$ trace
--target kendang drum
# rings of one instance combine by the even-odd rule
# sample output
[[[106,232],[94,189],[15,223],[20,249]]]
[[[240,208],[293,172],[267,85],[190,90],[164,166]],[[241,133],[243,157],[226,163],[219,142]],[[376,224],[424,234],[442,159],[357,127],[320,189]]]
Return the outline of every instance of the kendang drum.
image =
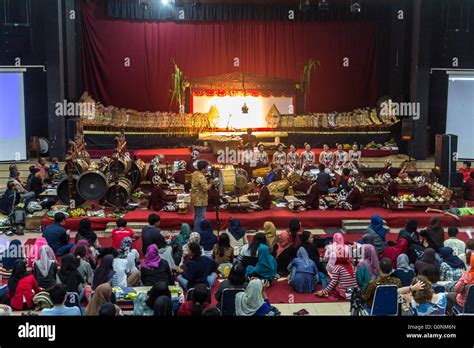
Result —
[[[234,167],[230,166],[219,171],[219,183],[220,193],[235,191],[236,185],[236,177]]]
[[[122,206],[126,204],[130,195],[132,191],[132,184],[129,179],[122,176],[118,181],[118,194],[119,204]],[[116,199],[116,187],[115,182],[110,182],[108,186],[107,191],[105,196],[106,202],[112,205],[115,205]]]
[[[120,156],[117,163],[118,169],[118,173],[120,174],[124,174],[128,173],[131,168],[132,164],[132,159],[128,156]],[[113,172],[116,170],[115,166],[115,162],[112,158],[108,166],[108,171]]]
[[[101,171],[97,170],[90,170],[81,174],[78,179],[77,184],[77,191],[80,196],[85,200],[89,200],[93,201],[102,199],[107,191],[108,184],[108,180],[105,175]]]
[[[301,176],[298,174],[294,172],[291,172],[288,176],[287,178],[291,185],[294,185],[301,181]]]
[[[266,177],[269,173],[271,170],[271,168],[269,167],[263,167],[261,168],[253,169],[252,173],[252,177],[254,178],[259,177]]]
[[[248,182],[248,175],[246,171],[244,169],[240,168],[236,168],[235,170],[235,174],[236,186],[238,189],[242,189],[246,187]]]
[[[130,171],[128,172],[126,176],[132,183],[133,189],[135,189],[140,185],[141,181],[145,180],[146,174],[146,166],[145,162],[140,159],[136,159],[138,160],[132,162]]]
[[[63,177],[60,181],[57,187],[57,193],[59,200],[65,204],[70,205],[69,198],[69,189],[68,185],[69,185],[68,179],[67,177]],[[85,203],[85,201],[77,192],[77,188],[78,176],[73,176],[72,181],[72,188],[71,186],[72,193],[72,197],[75,202],[76,207],[81,205]]]
[[[285,179],[285,180],[274,181],[268,185],[268,188],[270,192],[275,198],[279,198],[284,196],[284,192],[290,187],[290,183],[289,181]]]

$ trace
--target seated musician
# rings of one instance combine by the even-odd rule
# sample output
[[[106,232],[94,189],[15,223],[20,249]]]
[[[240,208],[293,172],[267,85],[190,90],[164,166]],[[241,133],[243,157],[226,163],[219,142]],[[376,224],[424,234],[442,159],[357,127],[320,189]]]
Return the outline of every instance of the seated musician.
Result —
[[[390,161],[388,158],[385,162],[385,166],[384,167],[378,174],[382,176],[386,173],[389,173],[392,178],[396,178],[398,175],[399,170],[395,168],[393,168],[391,159]]]
[[[161,155],[157,155],[152,159],[149,167],[146,174],[146,179],[151,182],[156,175],[160,176],[160,177],[162,181],[166,181],[166,176],[164,172],[161,168],[160,165],[160,160],[164,157]]]
[[[464,161],[463,163],[463,167],[459,169],[459,173],[460,171],[463,175],[463,179],[465,183],[466,182],[470,179],[471,176],[469,175],[474,172],[474,169],[471,169],[471,162],[469,161]]]
[[[302,192],[306,193],[308,191],[312,184],[311,180],[312,174],[308,171],[306,172],[304,172],[301,180],[297,183],[292,186],[294,191],[297,192]]]
[[[356,185],[356,180],[352,177],[348,180],[348,184],[350,188],[350,192],[347,196],[338,198],[336,209],[353,210],[358,210],[362,203],[362,195],[359,189]]]
[[[385,182],[386,184],[387,182],[387,186],[386,188],[388,193],[390,197],[394,196],[398,196],[398,186],[397,184],[390,175],[389,173],[385,173],[382,177]]]
[[[329,189],[332,185],[332,182],[330,174],[326,172],[326,169],[324,164],[320,163],[318,167],[320,172],[318,174],[316,179],[316,183],[321,194],[327,194]]]
[[[267,167],[269,163],[268,155],[263,144],[259,144],[258,147],[258,151],[255,157],[256,157],[256,167],[258,168]]]
[[[172,202],[176,200],[176,196],[170,196],[166,195],[161,186],[162,184],[162,180],[160,176],[156,174],[152,180],[153,186],[151,192],[150,198],[148,204],[148,209],[151,209],[155,211],[162,211],[165,206],[166,206],[168,202]]]
[[[271,205],[271,194],[268,188],[265,184],[264,180],[261,176],[256,179],[256,184],[259,186],[260,190],[257,202],[256,204],[264,210],[269,210]]]
[[[280,144],[277,145],[277,148],[274,154],[273,153],[272,163],[278,165],[280,169],[284,169],[286,163],[286,159],[287,155],[286,154],[283,150],[284,149],[284,145],[280,143]]]
[[[305,143],[304,147],[305,149],[306,150],[301,153],[301,159],[302,167],[303,171],[308,171],[316,168],[315,165],[315,154],[313,153],[311,149],[312,149],[311,145],[309,143]]]
[[[178,163],[177,167],[177,171],[173,174],[174,182],[178,184],[185,185],[185,182],[186,174],[191,174],[186,168],[187,165],[185,161],[184,160],[180,160]]]
[[[191,157],[189,161],[187,163],[187,167],[186,169],[191,173],[192,173],[197,170],[195,163],[197,166],[197,162],[200,158],[200,154],[199,150],[195,149],[192,149],[191,153]]]
[[[350,177],[350,169],[348,168],[344,168],[342,171],[342,175],[340,180],[338,192],[339,191],[345,190],[343,191],[348,192],[350,191],[350,189],[348,185],[348,181]]]
[[[252,151],[257,142],[257,140],[256,136],[252,134],[253,130],[252,128],[248,128],[246,134],[241,135],[242,141],[242,143],[245,147],[248,143],[252,149]]]
[[[304,203],[303,207],[307,209],[319,209],[319,205],[320,193],[319,186],[317,181],[317,177],[316,175],[312,175],[313,182],[308,191],[304,199]]]
[[[426,184],[426,178],[422,176],[420,176],[415,179],[417,184],[417,188],[414,191],[415,198],[416,197],[429,197],[430,195],[430,189]]]
[[[265,179],[265,185],[268,185],[273,182],[277,180],[277,172],[278,164],[274,163],[272,163],[271,166],[271,170],[268,174]]]
[[[471,172],[470,175],[469,179],[464,183],[464,192],[463,196],[465,200],[474,201],[474,172]]]

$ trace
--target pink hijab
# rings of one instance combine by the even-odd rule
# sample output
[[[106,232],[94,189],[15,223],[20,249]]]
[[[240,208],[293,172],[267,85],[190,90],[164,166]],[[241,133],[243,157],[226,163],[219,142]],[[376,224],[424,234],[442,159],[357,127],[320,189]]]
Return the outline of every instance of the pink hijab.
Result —
[[[328,258],[328,262],[326,266],[328,273],[331,273],[336,264],[337,257],[348,257],[348,248],[345,244],[344,238],[341,233],[335,233],[333,237],[333,243],[328,246],[327,251]]]
[[[27,253],[27,263],[29,267],[33,267],[34,262],[39,260],[40,258],[40,250],[43,245],[48,245],[48,244],[45,238],[41,237],[37,238],[33,246],[33,247],[29,253]],[[55,259],[54,252],[53,253],[53,260]]]

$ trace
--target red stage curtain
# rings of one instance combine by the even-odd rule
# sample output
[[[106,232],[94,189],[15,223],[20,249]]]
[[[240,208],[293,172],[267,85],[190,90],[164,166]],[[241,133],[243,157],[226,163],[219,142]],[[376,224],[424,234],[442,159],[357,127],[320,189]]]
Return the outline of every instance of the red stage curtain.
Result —
[[[141,111],[165,111],[170,109],[170,96],[172,65],[172,57],[185,73],[186,78],[190,79],[241,71],[260,74],[265,76],[298,80],[307,61],[311,58],[320,60],[321,66],[312,74],[310,90],[307,100],[307,110],[316,112],[347,111],[364,106],[375,105],[376,58],[375,41],[375,23],[361,23],[256,21],[234,22],[144,22],[119,20],[106,17],[103,5],[93,2],[82,1],[82,47],[83,87],[96,99],[107,105],[131,108]],[[234,57],[239,57],[241,67],[234,67]],[[343,58],[349,58],[349,67],[343,67]],[[125,66],[124,61],[130,58],[130,67]]]

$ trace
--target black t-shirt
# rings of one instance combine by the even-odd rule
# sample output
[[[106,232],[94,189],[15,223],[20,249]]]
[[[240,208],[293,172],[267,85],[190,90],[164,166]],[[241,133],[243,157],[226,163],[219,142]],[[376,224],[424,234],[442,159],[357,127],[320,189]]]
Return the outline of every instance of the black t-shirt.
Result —
[[[154,244],[158,244],[158,239],[161,234],[161,230],[157,227],[153,226],[147,226],[142,229],[142,252],[144,256],[149,245]]]
[[[30,191],[33,191],[37,197],[40,193],[44,192],[43,191],[43,181],[39,178],[35,176],[34,175],[31,179],[30,187]]]

